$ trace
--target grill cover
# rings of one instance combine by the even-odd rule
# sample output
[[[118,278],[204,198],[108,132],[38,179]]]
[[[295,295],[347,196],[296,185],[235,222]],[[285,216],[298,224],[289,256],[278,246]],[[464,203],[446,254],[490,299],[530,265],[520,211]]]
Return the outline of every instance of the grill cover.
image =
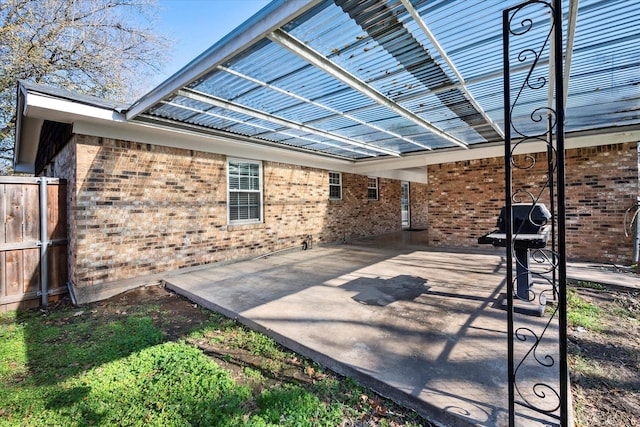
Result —
[[[547,223],[552,216],[544,204],[540,203],[533,204],[522,203],[512,204],[513,214],[513,233],[520,234],[538,234]],[[506,207],[503,207],[498,218],[497,227],[501,233],[506,233]]]

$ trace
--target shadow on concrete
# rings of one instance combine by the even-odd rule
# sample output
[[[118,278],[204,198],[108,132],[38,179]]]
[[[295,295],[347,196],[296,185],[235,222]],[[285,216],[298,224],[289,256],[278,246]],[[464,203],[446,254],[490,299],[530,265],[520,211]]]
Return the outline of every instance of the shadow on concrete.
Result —
[[[269,335],[282,344],[341,374],[350,376],[379,393],[415,410],[427,418],[448,425],[474,425],[491,426],[506,425],[508,396],[507,377],[507,313],[496,307],[500,294],[504,292],[504,259],[493,254],[434,251],[417,247],[369,240],[362,245],[353,244],[316,248],[310,251],[286,254],[255,261],[215,267],[194,273],[167,278],[167,286],[204,306],[239,320],[247,326]],[[546,421],[521,411],[518,418],[519,425],[545,425]],[[523,319],[532,328],[543,325],[544,319]]]
[[[343,289],[358,293],[351,298],[355,301],[367,305],[385,306],[398,301],[412,301],[424,293],[429,289],[426,285],[427,280],[419,277],[404,275],[400,275],[389,279],[377,278],[357,278],[341,286]]]

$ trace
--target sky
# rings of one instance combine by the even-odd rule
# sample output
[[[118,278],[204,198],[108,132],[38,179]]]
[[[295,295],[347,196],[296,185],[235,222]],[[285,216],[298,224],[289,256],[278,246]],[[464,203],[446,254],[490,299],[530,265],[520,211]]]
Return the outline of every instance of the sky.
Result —
[[[153,82],[153,86],[157,86],[203,52],[268,4],[271,0],[158,0],[160,32],[175,42],[173,50],[164,72]]]

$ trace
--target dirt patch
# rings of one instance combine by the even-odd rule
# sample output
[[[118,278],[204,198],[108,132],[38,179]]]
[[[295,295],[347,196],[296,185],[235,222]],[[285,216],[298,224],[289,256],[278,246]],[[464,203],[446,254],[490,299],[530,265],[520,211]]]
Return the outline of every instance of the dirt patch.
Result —
[[[598,322],[594,328],[570,327],[568,331],[568,349],[576,423],[579,426],[640,426],[640,347],[640,292],[636,291],[577,289],[578,297],[599,309]]]

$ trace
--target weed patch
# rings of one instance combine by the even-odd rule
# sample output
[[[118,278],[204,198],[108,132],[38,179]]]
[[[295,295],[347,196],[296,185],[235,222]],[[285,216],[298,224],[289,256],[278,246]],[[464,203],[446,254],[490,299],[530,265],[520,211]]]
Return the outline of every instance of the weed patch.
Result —
[[[604,291],[583,288],[570,291],[568,295],[568,316],[571,327],[568,333],[569,362],[576,423],[580,426],[604,426],[619,427],[640,425],[640,410],[637,404],[640,397],[640,329],[633,310],[638,300],[638,292]]]
[[[285,349],[269,338],[220,315],[196,308],[188,301],[160,289],[132,292],[124,296],[78,309],[63,305],[48,312],[28,311],[0,315],[0,426],[38,426],[45,425],[78,426],[104,425],[193,426],[327,426],[349,425],[430,426],[415,414],[382,400],[353,381],[323,370],[320,366]]]
[[[570,325],[576,327],[581,327],[590,330],[597,330],[599,327],[599,317],[601,310],[596,306],[584,300],[573,290],[569,290],[567,293],[567,320]]]

